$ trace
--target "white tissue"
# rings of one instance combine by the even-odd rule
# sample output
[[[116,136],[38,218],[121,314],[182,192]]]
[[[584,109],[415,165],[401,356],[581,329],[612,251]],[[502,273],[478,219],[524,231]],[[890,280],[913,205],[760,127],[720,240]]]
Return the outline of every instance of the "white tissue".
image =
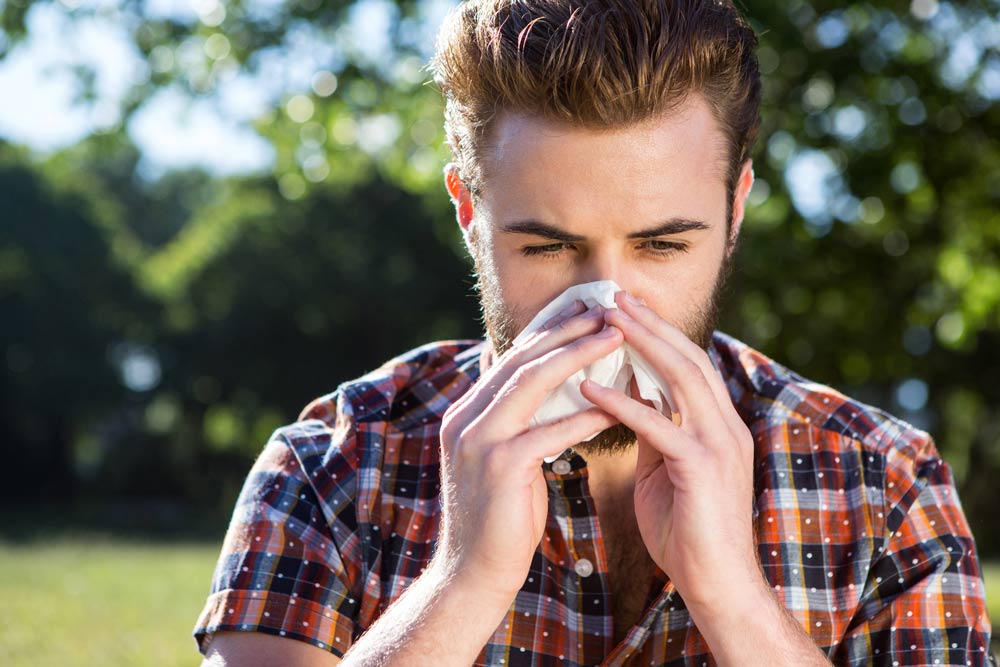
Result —
[[[594,406],[580,392],[579,385],[586,379],[630,394],[630,380],[634,377],[641,397],[651,402],[659,412],[663,412],[664,405],[673,406],[667,382],[626,343],[614,351],[574,374],[550,394],[532,418],[532,425],[543,425],[585,410]],[[613,281],[607,280],[576,285],[568,289],[543,308],[514,340],[511,346],[517,346],[546,323],[576,300],[582,301],[588,308],[598,304],[608,308],[617,308],[613,295],[622,289]],[[546,462],[553,462],[559,455],[544,458]],[[584,440],[596,438],[596,433]]]

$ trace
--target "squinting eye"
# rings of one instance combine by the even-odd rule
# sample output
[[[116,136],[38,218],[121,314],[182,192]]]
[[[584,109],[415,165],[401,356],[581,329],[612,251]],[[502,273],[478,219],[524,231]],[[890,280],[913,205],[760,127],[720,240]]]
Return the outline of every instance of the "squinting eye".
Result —
[[[569,246],[564,243],[553,243],[539,246],[531,246],[525,247],[522,251],[524,255],[553,255],[557,254]]]
[[[685,252],[687,251],[687,247],[683,244],[659,240],[650,240],[644,245],[649,249],[655,252],[663,254],[670,254],[676,251]]]

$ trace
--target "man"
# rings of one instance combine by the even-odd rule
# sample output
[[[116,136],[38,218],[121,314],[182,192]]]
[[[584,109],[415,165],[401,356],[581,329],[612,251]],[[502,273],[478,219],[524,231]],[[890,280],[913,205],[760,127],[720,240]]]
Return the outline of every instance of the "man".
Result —
[[[987,665],[990,632],[974,545],[949,474],[929,435],[875,408],[804,379],[715,329],[718,298],[733,260],[753,175],[749,152],[758,128],[759,87],[754,35],[729,2],[638,0],[615,2],[483,0],[459,6],[441,31],[433,68],[447,99],[446,122],[455,158],[444,179],[477,270],[488,336],[486,342],[444,342],[421,347],[309,404],[298,421],[276,432],[246,479],[214,578],[213,591],[195,631],[207,665],[704,665]],[[594,407],[554,423],[532,426],[531,418],[554,387],[626,343],[668,382],[673,403],[661,413],[633,395],[586,382],[579,388]],[[514,338],[545,305],[569,287],[602,279],[617,282],[616,308],[572,306],[515,346]]]

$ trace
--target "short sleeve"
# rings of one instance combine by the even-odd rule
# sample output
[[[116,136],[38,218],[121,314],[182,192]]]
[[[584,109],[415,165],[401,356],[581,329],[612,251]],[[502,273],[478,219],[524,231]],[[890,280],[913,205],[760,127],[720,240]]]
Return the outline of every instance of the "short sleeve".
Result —
[[[885,535],[876,551],[858,610],[848,633],[832,658],[836,665],[930,666],[935,665],[996,665],[990,651],[991,628],[986,609],[984,586],[971,532],[959,502],[948,464],[938,457],[932,441],[928,440],[919,460],[910,462],[908,475],[888,467],[886,478],[886,508]]]
[[[337,532],[350,533],[337,523],[337,512],[331,512],[310,478],[335,465],[347,446],[335,438],[350,438],[350,429],[332,428],[315,418],[276,431],[249,472],[238,499],[213,576],[210,595],[193,631],[200,651],[205,653],[210,634],[221,631],[252,631],[306,641],[341,658],[351,644],[358,604],[352,581],[358,568],[344,556],[352,550],[336,537]],[[310,441],[313,452],[325,451],[326,457],[303,455],[302,440]]]

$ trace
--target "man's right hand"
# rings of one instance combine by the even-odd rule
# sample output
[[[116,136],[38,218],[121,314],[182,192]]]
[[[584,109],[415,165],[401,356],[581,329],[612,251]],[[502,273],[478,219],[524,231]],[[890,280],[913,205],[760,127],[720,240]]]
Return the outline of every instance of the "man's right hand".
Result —
[[[479,382],[446,412],[441,433],[442,519],[437,550],[429,566],[359,639],[343,658],[342,666],[403,665],[410,667],[468,667],[486,644],[526,578],[545,525],[548,503],[542,464],[544,457],[557,454],[618,421],[597,407],[545,426],[531,427],[530,420],[548,394],[575,373],[623,344],[623,333],[613,326],[604,330],[604,309],[598,306],[586,313],[578,302],[516,348],[512,348],[484,372]],[[233,632],[215,636],[203,665],[241,664],[336,665],[338,658],[307,644],[269,636],[252,637]]]
[[[531,427],[531,418],[552,390],[575,373],[623,344],[623,335],[618,328],[605,326],[601,305],[587,310],[577,301],[523,343],[505,352],[484,374],[476,385],[444,414],[441,435],[442,516],[438,547],[432,563],[454,583],[508,606],[524,582],[547,519],[548,501],[542,466],[544,457],[554,455],[619,422],[596,407],[547,425]]]

